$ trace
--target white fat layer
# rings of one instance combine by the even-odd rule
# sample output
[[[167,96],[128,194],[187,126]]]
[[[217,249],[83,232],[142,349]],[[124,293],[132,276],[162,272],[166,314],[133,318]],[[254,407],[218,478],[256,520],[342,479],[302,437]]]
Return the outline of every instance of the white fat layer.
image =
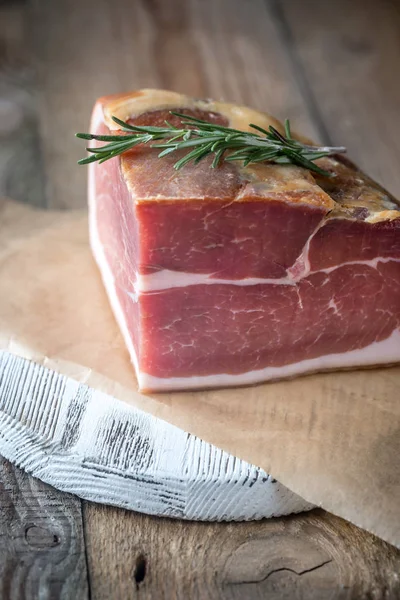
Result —
[[[309,359],[278,367],[268,367],[234,375],[225,373],[202,376],[163,378],[155,377],[144,372],[140,373],[140,386],[142,390],[155,391],[161,391],[247,385],[273,380],[283,379],[307,373],[329,370],[371,366],[400,362],[400,332],[397,328],[386,340],[373,343],[363,348],[340,353],[328,354],[317,358]]]
[[[171,288],[185,287],[193,285],[216,284],[243,286],[248,286],[262,284],[272,284],[295,285],[294,280],[287,277],[278,279],[268,278],[253,278],[231,279],[224,279],[216,278],[209,274],[181,272],[164,269],[147,275],[136,273],[136,281],[134,285],[134,290],[136,294],[163,290],[167,290]]]
[[[136,273],[134,288],[134,295],[142,293],[166,290],[173,288],[195,285],[222,284],[226,285],[247,286],[264,284],[283,285],[294,285],[303,278],[313,273],[308,267],[300,276],[296,277],[287,276],[282,278],[258,278],[224,279],[216,278],[211,274],[206,274],[174,271],[165,269],[146,275]],[[376,257],[370,260],[344,262],[329,268],[319,270],[314,272],[329,273],[341,267],[349,265],[364,265],[376,269],[379,263],[396,262],[400,262],[400,259]]]
[[[96,193],[95,164],[89,164],[88,183],[89,223],[90,243],[92,252],[97,263],[102,277],[103,283],[106,289],[111,307],[123,337],[137,375],[138,380],[140,375],[138,359],[126,321],[125,316],[117,296],[115,283],[115,279],[106,258],[103,246],[100,240],[97,224],[97,214]],[[101,106],[98,106],[93,115],[91,125],[91,131],[96,131],[99,124],[103,122],[103,114]],[[127,292],[133,300],[131,301],[136,301],[129,292]],[[143,387],[139,379],[139,388]]]
[[[363,348],[342,353],[330,354],[278,367],[268,367],[235,375],[223,373],[204,376],[163,378],[155,377],[140,370],[137,356],[124,314],[116,293],[115,280],[105,254],[103,246],[100,240],[97,226],[95,165],[90,163],[88,177],[89,217],[90,241],[93,254],[99,267],[114,315],[119,326],[136,372],[139,389],[159,391],[245,385],[295,376],[309,372],[393,363],[400,361],[400,333],[397,329],[385,340],[373,343]],[[293,285],[297,281],[292,277],[273,279],[251,278],[236,280],[224,280],[214,279],[206,274],[181,273],[165,270],[148,275],[138,275],[137,287],[132,292],[126,291],[133,301],[137,301],[137,293],[190,285],[218,283],[240,285],[254,285],[262,283]],[[363,264],[376,268],[379,262],[386,262],[399,259],[376,258],[369,261],[350,262],[326,269],[327,273],[345,264]],[[95,131],[103,119],[102,109],[99,105],[92,116],[91,130]],[[307,255],[309,245],[304,248]],[[308,274],[303,272],[299,279]]]
[[[309,274],[311,269],[309,258],[309,254],[310,246],[312,240],[318,232],[325,224],[325,220],[323,218],[316,227],[312,234],[308,238],[300,254],[292,266],[288,269],[288,273],[289,277],[294,274],[297,266],[301,267],[300,268],[298,279]]]

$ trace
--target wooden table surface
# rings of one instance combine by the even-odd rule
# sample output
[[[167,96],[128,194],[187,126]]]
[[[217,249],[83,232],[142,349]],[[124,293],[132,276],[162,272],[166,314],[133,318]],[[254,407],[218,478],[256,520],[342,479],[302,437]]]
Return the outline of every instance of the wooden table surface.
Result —
[[[72,134],[87,129],[91,105],[99,95],[143,87],[164,87],[195,95],[246,103],[292,121],[295,128],[321,141],[347,145],[351,157],[395,194],[400,195],[400,3],[393,0],[63,0],[1,0],[0,5],[0,194],[42,207],[67,209],[86,206],[85,169],[75,165],[84,152],[82,146]],[[51,488],[0,459],[0,598],[5,600],[28,599],[218,599],[381,599],[400,598],[400,553],[394,548],[350,524],[320,510],[296,516],[253,523],[225,524],[189,523],[156,518],[89,503]]]

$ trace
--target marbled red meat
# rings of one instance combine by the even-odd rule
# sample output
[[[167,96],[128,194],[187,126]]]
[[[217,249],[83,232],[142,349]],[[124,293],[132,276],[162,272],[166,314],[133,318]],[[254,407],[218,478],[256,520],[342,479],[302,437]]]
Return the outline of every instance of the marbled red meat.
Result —
[[[335,178],[315,178],[306,170],[289,165],[260,164],[244,168],[235,163],[224,163],[213,171],[207,159],[197,165],[190,164],[179,171],[172,169],[177,155],[158,159],[155,149],[137,148],[102,164],[90,164],[89,189],[91,242],[115,314],[123,334],[142,390],[161,390],[247,384],[316,371],[400,362],[400,205],[386,192],[344,159],[320,159],[325,168],[335,173]],[[92,133],[106,133],[115,128],[111,115],[140,124],[161,125],[173,109],[245,130],[252,121],[264,127],[280,124],[267,115],[233,105],[195,100],[169,92],[145,90],[131,94],[101,98],[94,107]]]

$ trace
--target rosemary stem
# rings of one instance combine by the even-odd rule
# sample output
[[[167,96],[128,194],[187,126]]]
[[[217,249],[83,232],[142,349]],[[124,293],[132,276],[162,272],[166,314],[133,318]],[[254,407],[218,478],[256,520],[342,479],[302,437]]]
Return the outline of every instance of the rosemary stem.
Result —
[[[217,168],[221,161],[242,161],[244,165],[251,163],[270,162],[279,164],[292,163],[324,176],[331,176],[330,172],[325,171],[314,162],[321,158],[346,152],[345,147],[314,146],[300,142],[292,137],[289,120],[285,120],[285,136],[271,126],[266,130],[254,124],[249,124],[256,132],[243,131],[219,125],[178,113],[171,112],[181,120],[181,127],[177,128],[167,122],[165,127],[131,125],[115,117],[111,118],[121,127],[121,134],[99,135],[87,133],[76,133],[77,137],[85,140],[106,142],[103,146],[86,148],[92,156],[79,160],[79,165],[98,161],[102,163],[131,149],[140,144],[151,144],[151,147],[161,150],[159,154],[160,158],[179,150],[188,150],[187,154],[178,160],[174,166],[179,169],[191,162],[197,163],[208,155],[213,154],[212,168]]]

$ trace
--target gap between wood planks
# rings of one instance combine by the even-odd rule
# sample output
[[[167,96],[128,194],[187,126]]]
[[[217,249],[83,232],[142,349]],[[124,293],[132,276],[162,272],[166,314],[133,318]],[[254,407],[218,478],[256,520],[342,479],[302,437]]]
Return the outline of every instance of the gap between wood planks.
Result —
[[[333,144],[317,101],[310,85],[302,62],[296,47],[291,28],[287,20],[280,0],[265,0],[267,6],[285,47],[288,59],[291,66],[292,75],[298,86],[316,129],[318,134],[319,140],[326,145],[332,146]]]

